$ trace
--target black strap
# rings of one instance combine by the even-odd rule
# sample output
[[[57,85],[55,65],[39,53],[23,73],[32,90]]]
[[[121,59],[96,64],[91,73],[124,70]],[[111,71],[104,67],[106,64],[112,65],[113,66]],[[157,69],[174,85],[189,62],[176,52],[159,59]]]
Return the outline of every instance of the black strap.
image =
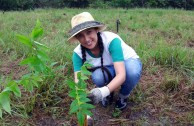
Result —
[[[89,68],[87,69],[91,72],[94,72],[95,70],[100,68],[102,70],[103,74],[104,74],[104,70],[107,74],[108,76],[108,81],[106,81],[105,74],[104,77],[105,83],[108,84],[112,79],[113,78],[110,72],[107,68],[103,66],[104,67],[98,66],[96,67]]]

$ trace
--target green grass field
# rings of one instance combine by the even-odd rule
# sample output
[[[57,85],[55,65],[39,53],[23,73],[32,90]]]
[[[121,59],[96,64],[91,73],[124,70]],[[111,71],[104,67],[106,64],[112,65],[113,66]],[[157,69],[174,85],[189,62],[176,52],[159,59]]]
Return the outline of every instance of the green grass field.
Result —
[[[95,19],[106,24],[108,30],[116,32],[116,19],[120,20],[119,30],[118,34],[122,37],[125,42],[134,48],[140,57],[143,63],[143,74],[140,82],[129,98],[131,110],[118,115],[120,120],[119,125],[182,125],[186,126],[194,125],[194,22],[194,11],[176,10],[169,9],[165,10],[161,9],[90,9],[70,9],[66,8],[62,9],[39,9],[32,11],[20,11],[0,12],[0,92],[4,89],[8,80],[12,79],[17,80],[28,71],[24,67],[20,67],[18,64],[30,51],[15,38],[17,34],[29,35],[36,23],[36,19],[40,20],[44,30],[44,35],[37,41],[42,43],[50,48],[48,54],[51,58],[50,63],[57,62],[57,65],[61,65],[64,67],[57,72],[55,78],[48,78],[42,83],[40,88],[35,88],[33,92],[27,92],[23,89],[21,98],[11,97],[12,116],[3,110],[3,117],[0,121],[0,125],[6,126],[21,125],[63,125],[68,126],[72,124],[73,117],[68,113],[71,100],[68,94],[68,88],[66,80],[73,77],[73,73],[71,59],[72,52],[78,43],[67,43],[67,34],[70,28],[70,21],[72,16],[83,11],[88,11],[93,15]],[[108,108],[108,111],[98,106],[104,114],[98,116],[105,115],[104,120],[96,117],[96,125],[109,124],[114,117],[112,107]],[[129,119],[127,122],[121,119]]]

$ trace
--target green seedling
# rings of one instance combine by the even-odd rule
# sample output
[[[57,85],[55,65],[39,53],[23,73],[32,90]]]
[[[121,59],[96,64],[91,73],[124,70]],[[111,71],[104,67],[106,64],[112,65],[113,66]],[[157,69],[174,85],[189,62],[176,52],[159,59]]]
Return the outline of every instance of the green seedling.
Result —
[[[88,96],[87,85],[85,81],[85,80],[89,79],[87,76],[92,74],[87,70],[87,67],[90,67],[91,65],[87,63],[84,63],[84,64],[81,69],[81,70],[78,74],[78,83],[73,82],[75,81],[69,80],[68,83],[70,89],[69,96],[73,98],[73,100],[70,107],[70,114],[76,114],[79,125],[82,126],[84,125],[84,120],[86,116],[87,115],[93,116],[90,110],[94,108],[95,107],[87,102],[90,102],[90,99],[86,97]]]

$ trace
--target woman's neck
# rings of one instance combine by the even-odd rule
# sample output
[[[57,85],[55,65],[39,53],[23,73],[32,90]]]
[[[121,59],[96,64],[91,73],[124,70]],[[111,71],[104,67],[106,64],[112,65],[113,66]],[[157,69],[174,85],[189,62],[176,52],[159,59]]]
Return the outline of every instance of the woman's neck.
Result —
[[[90,50],[93,55],[98,56],[100,55],[100,50],[98,44],[95,48]]]

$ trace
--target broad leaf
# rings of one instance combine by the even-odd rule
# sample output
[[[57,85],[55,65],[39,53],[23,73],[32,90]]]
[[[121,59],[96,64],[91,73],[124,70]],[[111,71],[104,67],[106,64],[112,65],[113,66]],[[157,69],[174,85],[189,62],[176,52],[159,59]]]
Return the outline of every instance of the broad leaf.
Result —
[[[81,90],[76,91],[78,92],[80,98],[87,97],[87,93],[86,95],[85,91]]]
[[[20,62],[20,65],[24,65],[33,63],[35,59],[35,57],[29,57],[25,59]]]
[[[92,109],[96,107],[90,104],[86,103],[85,104],[81,104],[80,107],[80,108],[87,109]]]
[[[25,37],[27,36],[19,35],[20,34],[16,35],[17,39],[22,43],[31,48],[32,48],[32,43],[30,39],[31,38]]]
[[[79,110],[79,106],[77,104],[76,106],[72,106],[71,111],[70,109],[70,114],[75,113]]]
[[[31,80],[32,86],[34,86],[39,87],[39,86],[36,80]]]
[[[83,113],[82,112],[78,112],[77,115],[78,121],[80,126],[83,126],[84,122],[84,117],[85,117]]]
[[[86,69],[87,70],[83,70],[81,71],[83,75],[91,75],[91,72]]]
[[[41,76],[34,75],[32,78],[36,81],[40,82],[43,81],[41,77]]]
[[[37,20],[35,28],[32,30],[31,35],[32,39],[34,40],[41,36],[43,33],[43,28],[42,30],[40,22],[41,21]]]
[[[7,86],[10,88],[17,97],[21,97],[21,92],[19,88],[17,83],[13,81],[9,82]]]
[[[90,101],[91,100],[85,97],[81,97],[80,100],[80,101],[85,103]]]
[[[86,76],[81,76],[81,79],[83,80],[87,80],[90,79]]]
[[[0,95],[0,103],[5,111],[9,113],[10,115],[11,113],[10,100],[9,96],[10,92],[1,92]]]
[[[78,101],[76,100],[75,100],[71,103],[70,108],[73,108],[73,106],[77,106],[78,105]]]
[[[68,97],[69,96],[73,98],[75,98],[77,95],[75,91],[73,90],[72,90],[68,93]]]
[[[49,59],[48,54],[47,56],[46,52],[38,50],[37,51],[38,53],[37,54],[38,58],[42,60],[42,61],[45,60],[43,61],[48,61]]]
[[[75,89],[75,82],[74,82],[70,80],[67,81],[68,86],[72,89]]]
[[[92,115],[91,111],[87,110],[89,109],[82,109],[82,113],[85,115],[93,116]]]

